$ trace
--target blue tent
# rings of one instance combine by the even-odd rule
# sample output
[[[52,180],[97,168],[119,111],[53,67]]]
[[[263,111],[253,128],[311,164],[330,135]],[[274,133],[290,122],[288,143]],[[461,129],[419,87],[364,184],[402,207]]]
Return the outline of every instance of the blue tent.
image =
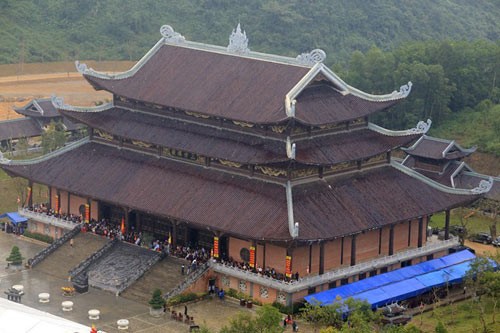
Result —
[[[328,305],[333,303],[337,297],[344,299],[351,297],[361,300],[365,300],[369,302],[373,308],[400,301],[422,294],[434,288],[446,285],[448,283],[456,283],[461,282],[471,262],[476,256],[468,250],[464,250],[443,257],[392,271],[335,288],[310,295],[305,297],[306,301],[313,304]]]
[[[19,223],[23,222],[27,222],[29,220],[26,218],[21,216],[16,212],[12,212],[8,213],[5,213],[1,215],[0,214],[0,218],[4,218],[7,217],[12,223],[16,225]]]

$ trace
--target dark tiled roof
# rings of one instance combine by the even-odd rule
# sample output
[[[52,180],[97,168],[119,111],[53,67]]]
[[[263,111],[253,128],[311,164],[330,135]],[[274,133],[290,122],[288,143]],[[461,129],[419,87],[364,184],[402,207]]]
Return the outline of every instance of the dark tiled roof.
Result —
[[[376,102],[365,100],[351,94],[343,95],[332,87],[324,85],[307,88],[297,97],[296,112],[297,119],[304,123],[316,125],[328,123],[334,123],[351,120],[369,115],[376,112],[383,110],[399,102],[398,100],[394,100],[382,102]]]
[[[77,121],[119,136],[156,144],[167,147],[186,151],[201,155],[228,160],[240,163],[259,164],[288,161],[285,142],[268,139],[262,137],[178,121],[118,108],[113,108],[102,112],[77,112],[62,110],[63,114]],[[410,143],[420,135],[397,136],[390,137],[368,129],[361,129],[297,141],[297,161],[305,164],[326,165],[370,157]]]
[[[258,239],[291,240],[288,230],[286,197],[284,186],[173,161],[148,156],[95,143],[88,143],[56,157],[30,165],[2,165],[4,169],[11,173],[81,195],[86,196],[154,214],[171,217],[188,222],[200,227],[223,231],[242,237]],[[328,239],[413,218],[470,202],[478,196],[447,194],[429,186],[419,180],[406,175],[388,166],[340,178],[333,178],[293,187],[293,196],[295,220],[300,223],[299,239]]]
[[[132,99],[228,119],[243,121],[253,123],[278,123],[287,119],[285,108],[285,97],[311,69],[306,67],[243,57],[179,46],[163,45],[133,76],[120,79],[105,79],[87,74],[83,76],[97,89],[104,89],[114,94]],[[317,91],[308,89],[297,98],[296,118],[303,123],[319,125],[357,118],[382,110],[394,104],[397,100],[385,102],[368,101],[350,94],[344,95],[330,91]]]
[[[0,122],[0,140],[15,139],[27,137],[31,137],[38,136],[42,135],[43,131],[35,120],[28,118],[19,118],[19,119],[4,121]]]
[[[476,150],[474,148],[468,149],[464,149],[451,140],[445,140],[427,136],[423,136],[414,146],[404,150],[410,155],[420,157],[433,159],[440,160],[444,159],[449,160],[455,160],[460,159],[469,155]],[[446,150],[450,145],[451,143],[452,147],[446,151]]]
[[[434,188],[391,167],[387,166],[360,173],[350,177],[340,178],[332,178],[327,181],[319,181],[315,183],[293,187],[295,220],[300,224],[300,236],[305,238],[318,237],[329,235],[334,236],[356,233],[362,230],[373,229],[385,225],[414,218],[443,210],[449,207],[454,207],[470,203],[479,196],[448,194]]]
[[[20,114],[30,117],[36,117],[34,118],[41,117],[48,118],[59,117],[60,115],[57,109],[53,105],[50,99],[35,99],[27,104],[21,108],[16,108],[15,111]],[[35,100],[43,112],[40,112],[34,105]]]
[[[458,188],[462,188],[469,189],[476,188],[479,184],[481,180],[488,180],[488,176],[471,172],[461,172],[455,180],[455,183]],[[494,178],[493,186],[490,191],[485,194],[486,198],[498,201],[500,201],[500,182],[499,178]]]

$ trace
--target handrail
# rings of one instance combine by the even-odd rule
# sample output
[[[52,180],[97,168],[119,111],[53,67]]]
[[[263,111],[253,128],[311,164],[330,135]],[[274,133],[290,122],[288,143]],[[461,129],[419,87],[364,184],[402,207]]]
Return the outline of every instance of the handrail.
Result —
[[[209,262],[207,262],[202,265],[201,265],[184,280],[182,282],[172,289],[167,293],[163,295],[164,298],[168,300],[168,299],[177,295],[183,292],[186,288],[192,284],[202,276],[211,266]]]
[[[54,216],[50,216],[44,213],[40,213],[30,210],[26,208],[19,208],[18,211],[19,215],[36,220],[36,221],[70,230],[76,226],[80,226],[81,222],[74,222],[68,221],[64,219],[58,218]]]

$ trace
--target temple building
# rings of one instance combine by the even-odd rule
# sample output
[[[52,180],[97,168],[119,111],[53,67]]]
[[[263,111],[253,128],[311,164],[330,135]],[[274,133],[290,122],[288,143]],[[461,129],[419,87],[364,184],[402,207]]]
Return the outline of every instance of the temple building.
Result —
[[[392,157],[393,150],[410,146],[425,136],[431,121],[419,122],[415,128],[398,131],[388,130],[370,122],[370,116],[388,109],[406,98],[411,90],[411,82],[386,95],[372,95],[350,86],[323,64],[326,54],[318,49],[292,58],[250,51],[246,34],[238,26],[231,35],[228,47],[221,47],[188,41],[168,25],[161,28],[162,39],[128,71],[116,74],[101,73],[77,62],[77,69],[95,89],[108,91],[114,96],[111,103],[95,107],[78,107],[65,104],[62,98],[53,98],[53,104],[63,116],[88,127],[88,136],[64,148],[33,160],[11,161],[2,158],[2,168],[10,175],[49,187],[49,206],[66,213],[85,215],[84,220],[106,218],[119,223],[124,218],[126,228],[150,233],[164,238],[171,234],[172,246],[187,245],[209,248],[214,259],[207,268],[207,276],[215,277],[219,288],[239,290],[264,303],[279,302],[290,305],[310,294],[445,255],[459,242],[448,234],[445,240],[428,241],[427,229],[430,215],[474,202],[491,188],[492,180],[480,179],[468,188],[456,187],[424,174]],[[192,285],[192,290],[206,290],[206,280]],[[229,262],[243,262],[245,267],[233,266]],[[261,273],[272,268],[272,278]]]
[[[81,125],[74,123],[61,115],[51,102],[51,98],[40,98],[32,100],[22,107],[14,108],[14,111],[24,117],[11,120],[0,121],[0,147],[8,151],[16,141],[23,138],[27,139],[30,146],[41,143],[41,137],[48,125],[52,122],[57,123],[61,123],[64,129],[68,134],[68,140],[70,141],[75,138],[79,137],[79,131],[82,127]]]

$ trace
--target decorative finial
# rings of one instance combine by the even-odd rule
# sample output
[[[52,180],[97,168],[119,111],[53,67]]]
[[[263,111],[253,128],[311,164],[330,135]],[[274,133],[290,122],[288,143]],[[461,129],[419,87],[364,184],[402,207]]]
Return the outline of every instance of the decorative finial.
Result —
[[[423,134],[427,133],[430,128],[432,123],[431,119],[428,119],[427,122],[421,121],[418,122],[415,128],[410,129],[408,132],[411,134]]]
[[[494,182],[492,177],[489,177],[488,180],[481,180],[479,184],[476,188],[472,189],[471,192],[475,194],[479,194],[486,193],[490,191],[492,187]]]
[[[322,63],[326,58],[326,54],[323,50],[319,49],[315,49],[308,53],[303,53],[297,56],[296,59],[298,62],[304,65],[311,65],[313,66],[317,63]]]
[[[230,52],[240,54],[247,54],[251,51],[248,47],[248,39],[245,31],[242,32],[241,28],[240,23],[238,23],[237,28],[233,30],[229,38],[229,43],[227,47],[227,51]]]
[[[410,94],[412,86],[412,82],[410,81],[409,80],[408,84],[400,86],[399,94],[402,96],[400,97],[406,97]]]
[[[171,43],[176,44],[180,44],[185,42],[185,37],[183,36],[179,33],[174,31],[174,29],[169,25],[164,25],[160,28],[160,32],[165,41]]]
[[[64,99],[61,97],[56,97],[58,96],[54,95],[55,94],[51,95],[51,101],[54,107],[57,108],[63,108],[64,106]]]
[[[75,64],[76,68],[79,73],[81,74],[85,74],[89,72],[89,68],[88,67],[85,63],[81,63],[77,60],[76,59]]]

